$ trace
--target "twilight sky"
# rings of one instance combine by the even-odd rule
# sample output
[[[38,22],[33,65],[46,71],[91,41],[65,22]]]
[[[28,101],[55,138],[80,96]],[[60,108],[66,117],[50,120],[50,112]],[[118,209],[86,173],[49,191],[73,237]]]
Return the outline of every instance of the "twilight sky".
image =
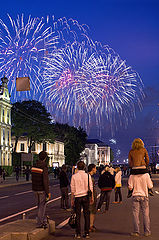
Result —
[[[119,159],[126,158],[132,141],[136,137],[141,137],[145,142],[145,144],[151,154],[152,145],[156,143],[159,144],[158,132],[159,106],[157,105],[159,102],[159,39],[159,0],[79,0],[29,0],[25,1],[21,0],[4,0],[6,1],[1,1],[0,16],[3,20],[7,19],[6,13],[8,13],[14,18],[18,14],[24,13],[27,17],[30,13],[33,17],[38,16],[54,15],[56,19],[61,17],[72,18],[78,20],[80,24],[87,24],[89,27],[89,33],[93,40],[99,41],[103,44],[107,44],[113,48],[118,53],[122,59],[125,59],[127,64],[133,67],[140,75],[144,84],[146,97],[143,103],[143,111],[136,113],[136,119],[131,123],[129,125],[128,129],[119,129],[114,137],[117,141],[117,145],[112,145],[112,148],[122,150]],[[111,138],[111,134],[105,132],[100,138],[101,140],[106,141]],[[95,138],[100,137],[92,131],[90,137]]]

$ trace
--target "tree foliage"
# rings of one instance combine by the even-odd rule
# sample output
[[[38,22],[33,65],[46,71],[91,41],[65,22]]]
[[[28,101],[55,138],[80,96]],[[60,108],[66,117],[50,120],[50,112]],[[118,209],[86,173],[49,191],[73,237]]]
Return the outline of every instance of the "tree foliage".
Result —
[[[66,164],[71,165],[73,165],[77,163],[77,162],[80,158],[80,153],[84,150],[86,142],[87,135],[85,131],[80,127],[78,129],[72,126],[70,126],[67,124],[62,124],[56,123],[54,126],[54,130],[57,138],[58,138],[64,142],[65,148],[65,158]]]
[[[34,142],[41,142],[49,140],[50,142],[54,142],[55,138],[64,142],[65,158],[66,164],[74,165],[80,158],[80,153],[84,150],[87,136],[86,132],[80,127],[78,129],[67,124],[54,123],[56,124],[51,123],[51,116],[40,102],[32,100],[33,101],[28,101],[18,102],[14,103],[12,109],[12,133],[16,138],[17,142],[20,136],[25,135],[29,138],[29,152],[31,152],[31,148]],[[16,152],[16,145],[14,150]]]
[[[14,103],[12,107],[12,134],[16,137],[17,141],[20,136],[25,135],[28,137],[29,141],[29,151],[27,152],[31,152],[31,148],[34,142],[42,142],[45,140],[53,141],[54,139],[54,135],[52,132],[50,135],[51,121],[51,117],[44,106],[39,102],[34,100],[30,101],[28,101],[18,102]],[[15,152],[16,150],[16,145],[14,150]]]

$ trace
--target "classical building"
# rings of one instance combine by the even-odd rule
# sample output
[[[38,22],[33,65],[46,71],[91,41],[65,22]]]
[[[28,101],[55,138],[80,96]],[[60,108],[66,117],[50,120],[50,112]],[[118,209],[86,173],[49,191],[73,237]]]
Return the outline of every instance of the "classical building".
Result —
[[[82,152],[81,157],[86,163],[88,165],[92,163],[93,163],[98,166],[103,165],[109,165],[110,163],[110,147],[101,141],[97,139],[88,139],[86,144],[85,147],[84,151]]]
[[[0,85],[0,166],[10,166],[12,165],[11,150],[11,109],[12,105],[10,103],[10,97],[7,84],[8,83],[8,79],[5,77],[3,77],[2,79],[1,77],[2,85]]]
[[[38,153],[44,150],[48,153],[49,161],[49,166],[52,167],[55,163],[57,167],[58,166],[62,166],[65,162],[64,147],[64,143],[60,141],[56,140],[55,141],[54,143],[51,143],[47,141],[43,143],[37,143],[37,142],[32,146],[32,150],[31,152],[35,154],[40,154]],[[29,145],[28,138],[24,136],[23,136],[19,138],[17,145],[16,152],[21,153],[28,153],[28,149]],[[13,135],[12,140],[12,146],[14,149],[15,143],[15,138]]]

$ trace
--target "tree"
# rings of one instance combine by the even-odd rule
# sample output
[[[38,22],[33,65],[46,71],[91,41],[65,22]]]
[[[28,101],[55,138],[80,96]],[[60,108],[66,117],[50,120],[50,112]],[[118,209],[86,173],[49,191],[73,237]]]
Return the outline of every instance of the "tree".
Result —
[[[18,140],[19,136],[25,135],[28,137],[29,143],[29,147],[28,151],[30,154],[32,146],[34,142],[42,142],[48,140],[51,142],[55,141],[54,140],[54,135],[52,131],[51,132],[52,127],[51,122],[51,117],[50,113],[48,113],[46,109],[40,102],[33,100],[32,101],[28,101],[18,102],[14,103],[12,107],[12,124],[13,122],[12,128],[12,132],[14,136],[15,134],[16,140],[16,142],[14,151],[16,151],[16,147]]]
[[[70,126],[67,124],[61,124],[57,123],[54,125],[54,129],[56,136],[56,138],[58,138],[64,142],[65,148],[65,158],[66,164],[73,165],[77,163],[77,162],[80,158],[80,153],[84,150],[87,136],[86,132],[80,127],[78,129],[72,126]]]

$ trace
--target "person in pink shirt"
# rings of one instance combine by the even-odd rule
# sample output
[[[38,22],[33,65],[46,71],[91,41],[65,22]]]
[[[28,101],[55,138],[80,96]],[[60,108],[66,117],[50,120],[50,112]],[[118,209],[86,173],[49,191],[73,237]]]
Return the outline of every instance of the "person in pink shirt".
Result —
[[[144,173],[146,174],[130,175],[130,176],[128,180],[128,186],[129,190],[132,190],[133,188],[132,197],[133,197],[132,202],[133,223],[134,227],[134,232],[131,233],[132,236],[139,236],[140,232],[140,221],[139,217],[140,213],[140,208],[143,216],[144,235],[146,236],[150,236],[151,234],[150,226],[149,207],[148,188],[151,189],[153,186],[150,176],[148,173]]]

